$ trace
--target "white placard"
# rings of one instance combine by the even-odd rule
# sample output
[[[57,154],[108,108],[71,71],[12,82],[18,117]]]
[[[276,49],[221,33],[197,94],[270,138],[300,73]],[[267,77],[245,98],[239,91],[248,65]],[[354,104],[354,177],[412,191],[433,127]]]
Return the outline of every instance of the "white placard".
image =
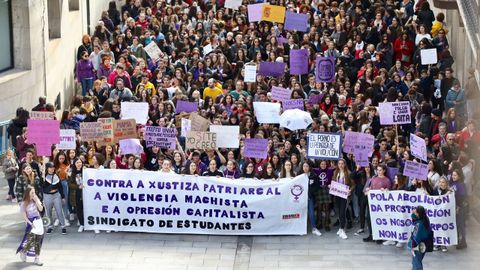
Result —
[[[329,194],[335,196],[340,197],[346,199],[348,198],[350,189],[348,185],[343,184],[336,181],[332,181],[330,185],[329,192]]]
[[[308,133],[307,138],[307,157],[310,158],[316,159],[335,160],[339,160],[342,156],[341,145],[342,147],[342,135],[337,133]]]
[[[210,125],[210,132],[213,132],[217,134],[217,147],[220,148],[239,148],[239,130],[240,132],[239,126],[232,126],[214,125]]]
[[[191,131],[191,125],[192,121],[190,119],[186,118],[182,118],[181,121],[181,135],[182,137],[186,137],[188,132]]]
[[[83,174],[83,193],[85,224],[85,230],[110,230],[161,233],[240,235],[306,235],[307,220],[308,178],[303,174],[292,179],[280,179],[280,181],[261,181],[250,179],[236,181],[226,178],[171,174],[158,171],[95,169],[84,169]]]
[[[431,48],[433,49],[424,49],[420,50],[421,61],[422,65],[436,64],[438,61],[437,53],[437,49],[435,48]]]
[[[60,129],[60,143],[56,145],[58,150],[63,150],[76,149],[76,131],[73,129]]]
[[[161,57],[162,57],[163,54],[160,49],[154,41],[151,41],[148,45],[144,47],[145,52],[151,57],[153,61],[155,61]]]
[[[211,44],[208,44],[204,46],[203,49],[203,55],[205,56],[209,54],[209,53],[213,51],[213,48]]]
[[[148,114],[149,106],[147,102],[121,102],[121,115],[122,119],[135,119],[137,124],[146,124],[146,123],[148,119]]]
[[[230,8],[236,10],[238,10],[238,7],[242,5],[242,0],[226,0],[224,6],[226,8]]]
[[[253,102],[254,109],[256,118],[259,123],[266,123],[273,124],[280,123],[280,112],[281,108],[280,103],[262,102]]]
[[[410,136],[410,148],[412,155],[426,162],[427,160],[427,150],[426,146],[425,139],[422,138],[416,135],[411,133]]]
[[[247,82],[256,82],[257,68],[257,66],[255,65],[248,65],[248,64],[244,66],[245,68],[245,74],[244,81]]]

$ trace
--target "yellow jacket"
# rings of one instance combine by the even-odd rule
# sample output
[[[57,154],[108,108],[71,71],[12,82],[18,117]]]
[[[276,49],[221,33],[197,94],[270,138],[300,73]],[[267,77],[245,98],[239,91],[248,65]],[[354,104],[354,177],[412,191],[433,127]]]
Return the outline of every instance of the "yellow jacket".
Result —
[[[434,21],[431,32],[432,38],[436,37],[441,29],[444,29],[446,35],[447,33],[448,35],[448,30],[445,28],[443,27],[445,26],[442,22],[436,21]]]

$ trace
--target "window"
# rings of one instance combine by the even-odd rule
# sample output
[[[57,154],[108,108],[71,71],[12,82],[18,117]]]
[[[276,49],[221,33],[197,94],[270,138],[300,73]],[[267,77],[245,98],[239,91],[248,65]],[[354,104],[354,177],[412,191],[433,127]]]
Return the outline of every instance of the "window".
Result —
[[[79,9],[79,0],[69,0],[69,11],[78,11]]]
[[[9,0],[0,1],[0,49],[0,66],[0,72],[8,69],[13,68],[13,45],[12,28],[11,5],[11,1]]]
[[[63,0],[48,0],[48,22],[49,38],[51,39],[60,38],[61,36],[61,14],[62,8],[61,10]]]

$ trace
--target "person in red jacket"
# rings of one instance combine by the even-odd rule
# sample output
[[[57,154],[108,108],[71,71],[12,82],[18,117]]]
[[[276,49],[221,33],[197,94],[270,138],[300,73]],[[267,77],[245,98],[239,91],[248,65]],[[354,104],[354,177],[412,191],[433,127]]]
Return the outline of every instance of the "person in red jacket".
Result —
[[[477,152],[478,152],[480,143],[480,132],[479,132],[476,127],[476,123],[472,120],[468,120],[466,124],[466,128],[465,128],[460,132],[458,133],[458,137],[459,145],[461,150],[465,150],[467,147],[471,151],[475,151],[475,149],[470,149],[470,147],[476,147]]]
[[[396,39],[394,45],[395,59],[401,61],[403,66],[410,66],[412,63],[412,56],[414,49],[414,44],[409,38],[407,33],[403,32],[401,36]]]

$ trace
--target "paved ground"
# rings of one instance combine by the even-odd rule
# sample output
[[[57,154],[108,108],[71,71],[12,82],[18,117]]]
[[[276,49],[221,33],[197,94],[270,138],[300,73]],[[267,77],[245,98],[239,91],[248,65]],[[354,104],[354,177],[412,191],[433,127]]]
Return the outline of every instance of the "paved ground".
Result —
[[[152,234],[132,233],[102,233],[96,236],[93,232],[76,233],[77,228],[71,227],[68,235],[63,236],[57,231],[45,238],[41,257],[44,263],[43,269],[94,270],[107,269],[179,269],[183,270],[206,269],[264,270],[271,269],[333,269],[352,270],[357,269],[382,270],[411,269],[409,253],[405,250],[373,244],[365,244],[350,231],[348,240],[339,240],[334,231],[319,237],[312,236],[250,237]],[[24,228],[17,206],[3,200],[6,194],[5,180],[0,179],[0,269],[39,269],[30,263],[22,263],[14,253],[22,236]],[[425,269],[480,269],[480,225],[472,219],[469,223],[468,233],[469,245],[468,250],[458,251],[452,248],[445,254],[437,252],[428,254],[424,261]]]

